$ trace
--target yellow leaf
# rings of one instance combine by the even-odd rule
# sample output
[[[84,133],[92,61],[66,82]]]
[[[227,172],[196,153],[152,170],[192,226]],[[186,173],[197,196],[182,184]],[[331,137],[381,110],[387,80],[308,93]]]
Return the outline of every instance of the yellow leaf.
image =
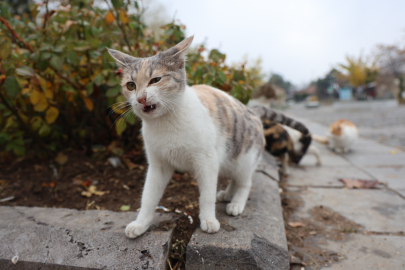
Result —
[[[116,121],[115,126],[117,134],[118,135],[120,136],[125,130],[126,128],[126,123],[125,119],[121,118],[120,119]]]
[[[127,13],[123,10],[119,10],[119,17],[120,21],[124,24],[128,24],[129,20],[128,19]]]
[[[94,107],[94,105],[91,99],[86,97],[82,97],[82,98],[84,101],[86,106],[89,111],[92,111]]]
[[[42,100],[34,106],[34,110],[40,112],[41,112],[47,109],[48,105],[48,104],[46,100]]]
[[[53,91],[49,88],[46,90],[45,91],[45,97],[49,99],[53,99],[54,95]]]
[[[58,109],[52,106],[50,107],[49,107],[46,113],[45,118],[45,119],[49,125],[50,124],[53,123],[57,118],[59,114],[59,113]]]
[[[106,22],[108,25],[112,23],[113,21],[114,23],[115,18],[112,12],[110,10],[109,14],[108,12],[105,18]]]
[[[59,152],[55,158],[55,160],[58,164],[62,165],[64,164],[68,161],[68,157],[64,154],[61,152]]]
[[[119,104],[117,104],[119,105],[115,104],[112,106],[113,111],[119,114],[122,114],[126,111],[122,108],[123,106]],[[124,108],[126,108],[125,106]]]
[[[35,105],[36,104],[39,102],[41,93],[37,91],[33,91],[30,95],[30,100],[31,104]]]
[[[22,89],[22,94],[26,94],[29,93],[32,89],[29,87]]]

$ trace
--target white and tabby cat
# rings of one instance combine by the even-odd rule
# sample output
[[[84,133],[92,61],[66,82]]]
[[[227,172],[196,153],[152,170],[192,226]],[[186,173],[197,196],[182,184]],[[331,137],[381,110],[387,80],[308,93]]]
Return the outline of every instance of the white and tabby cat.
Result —
[[[163,192],[175,169],[186,170],[195,175],[200,191],[200,227],[204,232],[215,233],[221,227],[215,216],[215,201],[230,201],[226,208],[227,214],[236,216],[242,213],[250,191],[252,176],[265,144],[260,116],[283,123],[299,130],[305,134],[309,131],[302,124],[264,107],[248,108],[225,92],[205,85],[187,86],[185,66],[186,51],[194,38],[189,37],[170,49],[148,58],[136,58],[109,48],[109,53],[123,69],[122,86],[124,95],[132,106],[133,110],[142,120],[142,133],[149,165],[142,197],[141,209],[137,218],[126,227],[125,232],[128,237],[134,238],[144,233],[152,221],[156,207],[162,196]],[[217,192],[217,179],[219,175],[233,179],[225,191]]]
[[[313,134],[313,139],[318,142],[328,145],[333,150],[338,153],[348,153],[352,144],[356,141],[359,135],[358,129],[355,124],[348,120],[344,119],[341,119],[334,122],[329,126],[328,131],[327,137],[318,136]]]

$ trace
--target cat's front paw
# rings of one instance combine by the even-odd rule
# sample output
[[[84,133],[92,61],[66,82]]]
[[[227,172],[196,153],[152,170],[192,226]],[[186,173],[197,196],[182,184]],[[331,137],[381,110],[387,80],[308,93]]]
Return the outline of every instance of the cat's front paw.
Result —
[[[235,216],[239,215],[243,212],[244,208],[244,207],[236,203],[229,203],[226,208],[226,211],[228,215],[232,215]]]
[[[225,191],[222,190],[218,192],[216,197],[218,202],[230,202],[232,198],[232,196],[230,195]]]
[[[213,218],[215,219],[210,219],[202,220],[200,224],[200,229],[208,233],[214,233],[218,232],[220,228],[220,224],[217,219]]]
[[[134,221],[127,225],[127,226],[125,230],[125,233],[127,237],[131,238],[135,238],[143,234],[149,227],[149,225],[141,224],[143,223],[136,221]]]

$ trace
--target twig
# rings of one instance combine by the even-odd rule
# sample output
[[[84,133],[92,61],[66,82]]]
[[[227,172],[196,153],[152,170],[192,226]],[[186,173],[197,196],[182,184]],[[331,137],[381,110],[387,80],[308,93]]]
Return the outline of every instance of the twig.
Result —
[[[12,27],[7,20],[6,20],[0,16],[0,22],[1,22],[8,28],[12,35],[16,38],[32,53],[34,52],[34,49],[19,36]]]
[[[52,68],[52,69],[55,73],[56,74],[61,78],[68,82],[70,84],[77,90],[81,90],[85,88],[85,87],[72,81],[71,79],[63,75],[58,71],[57,70]]]
[[[48,4],[49,0],[46,0],[45,3],[46,9],[46,13],[44,17],[43,30],[45,30],[49,15],[49,13]]]
[[[170,268],[170,270],[174,270],[173,269],[172,267],[169,259],[167,259],[167,262]]]
[[[124,26],[120,23],[119,18],[119,14],[118,9],[114,7],[114,9],[116,12],[116,18],[117,24],[123,33],[124,37],[124,39],[127,45],[130,52],[133,53],[133,51],[132,50],[129,42],[127,36]],[[105,0],[105,1],[109,7],[111,12],[111,8],[107,0]]]
[[[174,267],[173,270],[176,270],[180,263],[180,260],[179,260]]]

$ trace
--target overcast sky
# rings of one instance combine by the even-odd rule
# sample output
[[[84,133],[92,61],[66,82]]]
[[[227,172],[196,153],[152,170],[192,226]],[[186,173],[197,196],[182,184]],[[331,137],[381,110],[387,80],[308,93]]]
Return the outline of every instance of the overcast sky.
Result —
[[[366,55],[372,51],[377,44],[404,44],[405,38],[405,0],[281,0],[243,0],[202,0],[198,1],[190,0],[157,0],[165,8],[167,16],[171,17],[176,13],[176,17],[187,26],[186,33],[195,35],[194,44],[201,43],[206,39],[208,48],[220,48],[222,52],[226,53],[228,63],[235,62],[240,62],[244,55],[248,54],[249,58],[256,58],[261,56],[263,60],[263,70],[267,73],[274,72],[282,75],[296,85],[302,85],[326,74],[333,66],[344,61],[345,55],[359,56],[361,52]]]

